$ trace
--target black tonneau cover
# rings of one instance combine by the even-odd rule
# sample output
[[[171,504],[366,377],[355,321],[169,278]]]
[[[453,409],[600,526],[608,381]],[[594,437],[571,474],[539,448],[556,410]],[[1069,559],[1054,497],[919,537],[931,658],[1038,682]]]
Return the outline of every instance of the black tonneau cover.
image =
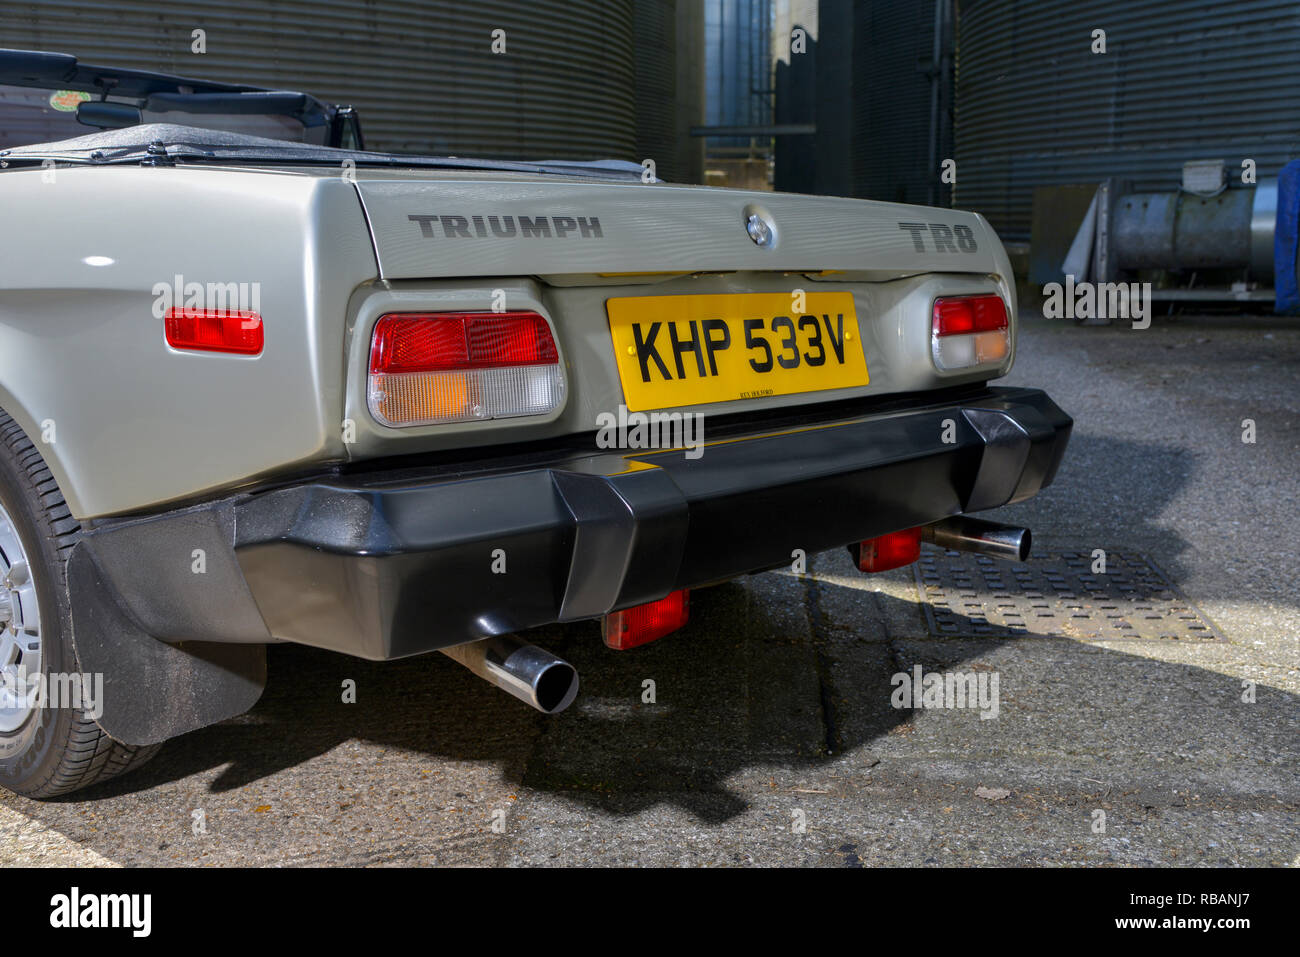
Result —
[[[52,52],[0,49],[0,85],[76,90],[142,100],[158,94],[190,95],[195,94],[211,97],[220,94],[233,94],[279,92],[263,87],[197,79],[156,72],[117,67],[84,64],[72,55]],[[305,94],[296,92],[291,95],[309,98],[323,113],[326,105]]]
[[[635,163],[616,160],[580,161],[556,160],[524,161],[503,161],[457,157],[434,157],[337,148],[284,141],[224,131],[157,123],[104,131],[57,142],[28,145],[0,151],[0,164],[39,163],[47,159],[74,164],[101,165],[144,163],[206,162],[237,163],[243,162],[341,166],[348,160],[360,166],[461,169],[586,176],[599,179],[622,181],[641,179],[642,167]]]

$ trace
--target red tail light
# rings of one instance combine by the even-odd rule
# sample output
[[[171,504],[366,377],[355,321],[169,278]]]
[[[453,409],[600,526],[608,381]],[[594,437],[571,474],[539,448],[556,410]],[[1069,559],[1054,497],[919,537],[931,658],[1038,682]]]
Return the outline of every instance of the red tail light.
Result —
[[[548,413],[558,408],[564,397],[564,379],[554,338],[546,319],[534,312],[478,313],[388,314],[375,323],[370,360],[369,406],[376,419],[388,425],[399,426],[466,421]]]
[[[941,299],[935,300],[932,317],[932,332],[936,337],[994,331],[1008,327],[1008,318],[1005,304],[1001,297],[996,295],[985,295]]]
[[[941,372],[1002,363],[1009,356],[1011,338],[1006,305],[1000,295],[985,295],[942,298],[934,301],[932,313],[932,354],[935,365]]]
[[[920,556],[921,536],[921,527],[916,527],[865,540],[849,548],[859,568],[862,572],[880,572],[908,565],[918,560]]]
[[[408,373],[558,364],[558,357],[554,340],[544,318],[532,312],[508,312],[504,313],[454,313],[419,315],[390,315],[382,317],[375,327],[371,356],[370,373]]]
[[[258,313],[234,310],[205,310],[189,308],[167,309],[164,319],[166,342],[173,348],[181,350],[214,352],[244,355],[256,355],[262,352],[264,344],[264,334],[262,318]]]
[[[685,626],[689,619],[689,590],[678,590],[657,601],[616,612],[603,616],[604,643],[613,650],[625,650],[654,641]]]

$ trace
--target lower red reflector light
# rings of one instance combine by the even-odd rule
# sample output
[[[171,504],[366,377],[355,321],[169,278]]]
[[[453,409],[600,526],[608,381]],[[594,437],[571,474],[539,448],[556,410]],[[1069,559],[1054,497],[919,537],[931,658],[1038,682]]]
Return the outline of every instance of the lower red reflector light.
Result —
[[[657,640],[685,626],[689,619],[689,589],[676,591],[657,601],[604,615],[602,622],[605,644],[613,650],[625,650]]]
[[[916,527],[865,540],[850,548],[859,569],[864,572],[879,572],[905,566],[915,562],[920,558],[921,535],[922,528]]]
[[[249,356],[261,354],[264,343],[263,318],[256,312],[233,310],[206,310],[193,308],[167,309],[164,319],[165,340],[172,348],[180,350],[224,353]]]

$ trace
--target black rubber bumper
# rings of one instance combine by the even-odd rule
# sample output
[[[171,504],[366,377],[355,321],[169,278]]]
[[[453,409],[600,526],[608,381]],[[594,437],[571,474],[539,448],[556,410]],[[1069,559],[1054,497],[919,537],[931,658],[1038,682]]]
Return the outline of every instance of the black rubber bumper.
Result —
[[[1028,498],[1052,480],[1067,443],[1072,420],[1037,390],[992,389],[973,398],[724,436],[693,459],[681,451],[567,453],[508,466],[486,463],[337,477],[227,499],[93,530],[77,545],[94,561],[99,588],[144,632],[168,641],[294,641],[372,659],[399,658],[482,637],[586,618],[745,573],[790,564],[795,548],[812,553],[964,512],[987,509]],[[193,570],[201,552],[203,573]]]

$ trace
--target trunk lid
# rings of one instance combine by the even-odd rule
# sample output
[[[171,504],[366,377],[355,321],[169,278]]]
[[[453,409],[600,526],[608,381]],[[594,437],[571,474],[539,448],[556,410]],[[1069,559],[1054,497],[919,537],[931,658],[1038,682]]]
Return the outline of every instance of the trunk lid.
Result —
[[[489,173],[368,170],[357,174],[357,187],[370,224],[382,279],[494,276],[562,276],[681,272],[852,272],[864,279],[890,279],[930,272],[996,274],[998,240],[974,213],[862,200],[674,185],[610,182],[567,176],[536,176]],[[775,236],[770,246],[761,246],[749,237],[747,219],[756,215]]]
[[[356,458],[540,440],[595,431],[611,417],[670,409],[707,415],[736,415],[946,387],[990,378],[990,369],[955,373],[937,371],[931,356],[931,311],[935,297],[997,293],[1015,307],[1010,265],[995,234],[978,214],[861,200],[501,171],[357,170],[355,183],[367,217],[382,278],[356,304],[348,365],[354,371],[345,414],[361,431],[348,450]],[[390,429],[378,426],[368,410],[368,360],[375,324],[385,313],[484,312],[501,308],[537,312],[551,322],[566,379],[563,406],[552,413]],[[776,233],[771,246],[756,244],[746,228],[752,214]]]

